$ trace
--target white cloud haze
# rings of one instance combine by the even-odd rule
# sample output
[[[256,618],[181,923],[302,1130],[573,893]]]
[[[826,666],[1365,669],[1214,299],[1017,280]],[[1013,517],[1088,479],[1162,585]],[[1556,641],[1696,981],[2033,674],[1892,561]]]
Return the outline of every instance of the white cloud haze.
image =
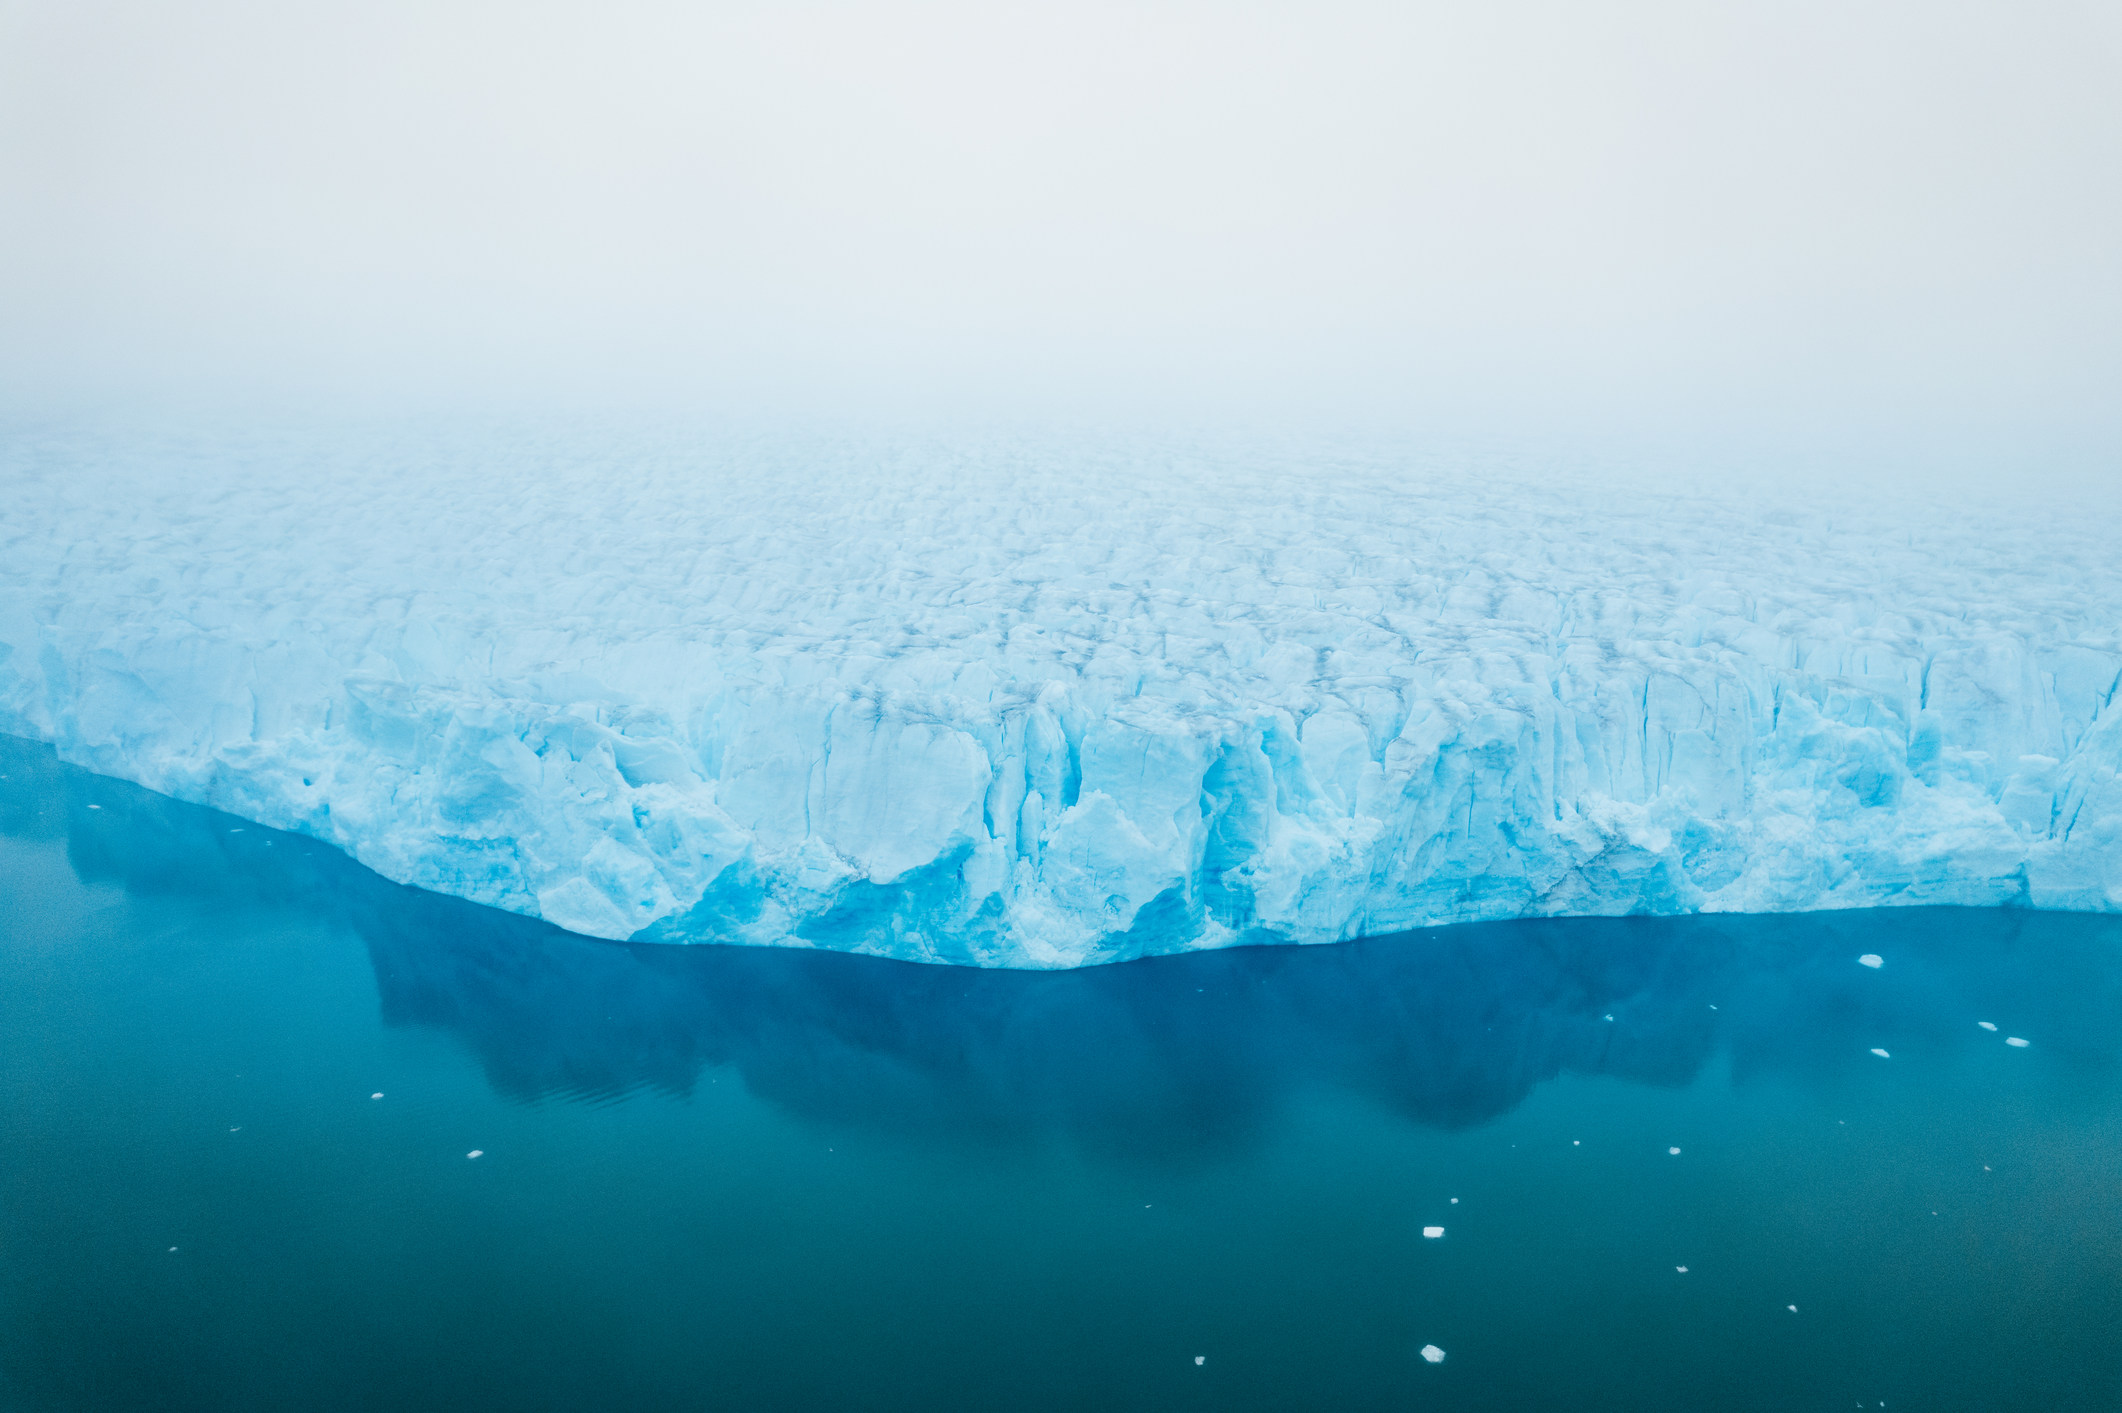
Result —
[[[152,395],[848,407],[1259,415],[1350,422],[1824,443],[2106,459],[2122,432],[2122,8],[2104,4],[1777,3],[1217,4],[856,4],[86,3],[0,9],[0,369],[13,404]]]

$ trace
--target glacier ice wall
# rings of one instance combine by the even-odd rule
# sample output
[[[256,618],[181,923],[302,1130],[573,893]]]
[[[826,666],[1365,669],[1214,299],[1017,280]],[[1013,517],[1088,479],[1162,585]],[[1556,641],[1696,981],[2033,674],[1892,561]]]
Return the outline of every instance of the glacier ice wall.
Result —
[[[1340,450],[675,438],[662,444],[436,436],[104,441],[20,432],[7,439],[0,521],[0,731],[53,741],[68,761],[333,843],[387,876],[610,938],[806,945],[977,965],[1062,967],[1235,942],[1331,940],[1451,921],[1537,915],[1967,903],[2122,909],[2121,519],[2093,508],[1669,494]]]

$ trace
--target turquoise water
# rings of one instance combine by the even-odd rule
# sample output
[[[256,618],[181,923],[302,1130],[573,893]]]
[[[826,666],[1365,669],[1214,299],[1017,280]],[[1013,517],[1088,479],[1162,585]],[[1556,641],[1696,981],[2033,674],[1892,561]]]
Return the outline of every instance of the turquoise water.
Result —
[[[1324,948],[1233,951],[1064,974],[979,973],[806,952],[608,945],[385,883],[321,847],[58,766],[42,747],[0,742],[0,1404],[10,1409],[2103,1409],[2122,1408],[2122,919],[1948,910],[1481,925]]]

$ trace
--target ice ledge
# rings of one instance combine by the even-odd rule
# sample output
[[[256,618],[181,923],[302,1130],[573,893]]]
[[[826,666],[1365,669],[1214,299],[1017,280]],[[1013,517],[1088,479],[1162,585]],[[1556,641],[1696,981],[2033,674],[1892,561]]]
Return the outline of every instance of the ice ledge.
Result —
[[[1321,942],[1445,923],[1531,916],[2005,903],[2086,910],[2122,909],[2122,646],[2111,527],[2063,516],[1983,522],[1750,517],[1709,502],[1632,507],[1464,482],[1415,485],[1359,470],[1301,496],[1274,475],[1227,473],[1210,488],[1021,464],[1006,487],[879,473],[867,498],[786,471],[590,486],[565,465],[507,486],[460,477],[443,515],[407,520],[414,471],[328,487],[228,472],[215,492],[65,459],[26,465],[0,528],[0,730],[53,743],[66,761],[332,843],[388,877],[612,938],[811,946],[977,966],[1066,967],[1238,942]]]
[[[411,690],[349,676],[309,727],[227,740],[218,697],[197,690],[197,652],[127,653],[47,629],[39,656],[35,714],[10,709],[0,726],[54,742],[65,760],[334,844],[392,879],[529,914],[596,937],[814,946],[965,965],[1064,967],[1236,942],[1323,941],[1453,922],[1532,916],[2006,903],[2083,910],[2122,908],[2122,730],[2105,710],[2071,748],[2006,761],[1947,743],[1927,711],[1860,725],[1832,721],[1793,683],[1627,680],[1578,701],[1498,706],[1424,700],[1375,756],[1344,718],[1279,710],[1156,721],[1089,690],[1058,688],[953,726],[873,700],[730,699],[704,730],[723,739],[721,776],[704,775],[696,738],[615,729],[608,709]],[[1775,705],[1710,732],[1701,714],[1625,710],[1686,685],[1690,704],[1730,694]],[[1620,773],[1647,786],[1637,800],[1613,793]]]

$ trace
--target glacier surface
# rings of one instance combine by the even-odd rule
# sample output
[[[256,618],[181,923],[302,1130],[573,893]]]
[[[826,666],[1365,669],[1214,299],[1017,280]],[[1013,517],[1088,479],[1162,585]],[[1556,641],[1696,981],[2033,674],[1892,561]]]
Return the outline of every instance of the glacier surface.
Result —
[[[2122,909],[2122,571],[2112,508],[1658,490],[1345,448],[675,436],[659,442],[517,435],[99,437],[13,430],[0,461],[0,731],[54,742],[67,761],[332,843],[386,876],[604,937],[813,946],[979,966],[1064,967],[1229,943],[1325,941],[1448,922],[1520,916],[1955,903]]]

